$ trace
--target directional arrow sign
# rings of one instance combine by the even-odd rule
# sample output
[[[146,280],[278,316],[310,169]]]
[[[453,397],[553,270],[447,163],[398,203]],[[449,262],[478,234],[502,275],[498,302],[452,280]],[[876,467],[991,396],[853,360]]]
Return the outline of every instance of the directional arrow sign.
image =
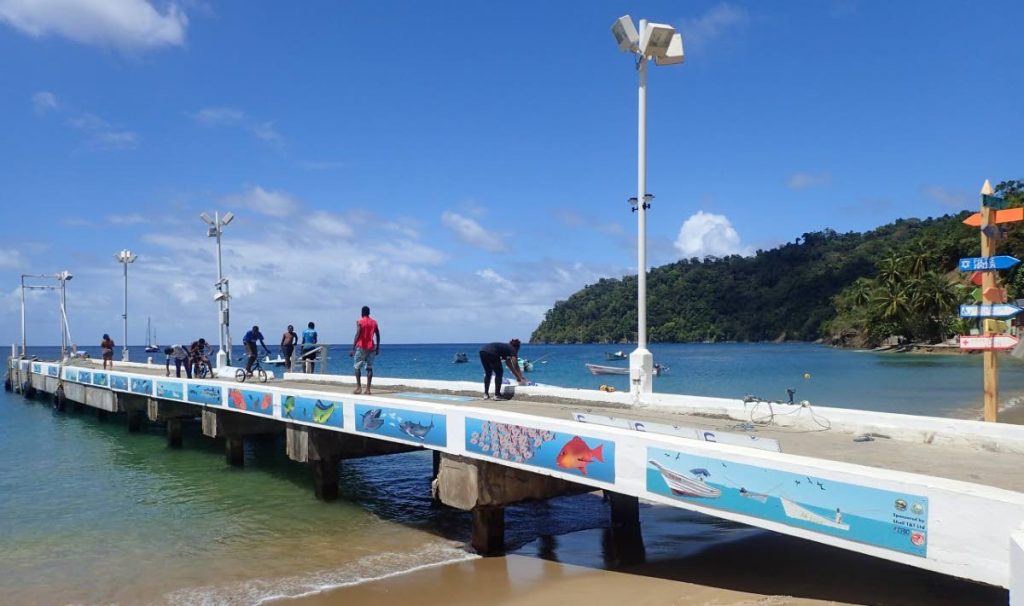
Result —
[[[1024,310],[1024,308],[1011,304],[984,304],[980,305],[960,305],[960,317],[965,318],[1007,318],[1012,317]]]
[[[995,287],[990,287],[984,290],[982,294],[985,302],[988,303],[1005,303],[1007,300],[1007,296],[1006,289]]]
[[[1013,267],[1021,261],[1009,255],[999,255],[1001,256],[985,257],[963,258],[959,259],[959,271],[966,271],[1005,270]]]
[[[965,336],[960,337],[960,349],[987,350],[991,350],[1010,349],[1016,346],[1019,341],[1019,338],[1009,335],[993,335],[987,336],[975,335]]]
[[[1012,208],[1003,210],[993,210],[990,214],[990,223],[1008,223],[1024,221],[1024,208]],[[981,217],[980,213],[974,213],[962,222],[968,226],[981,227]]]

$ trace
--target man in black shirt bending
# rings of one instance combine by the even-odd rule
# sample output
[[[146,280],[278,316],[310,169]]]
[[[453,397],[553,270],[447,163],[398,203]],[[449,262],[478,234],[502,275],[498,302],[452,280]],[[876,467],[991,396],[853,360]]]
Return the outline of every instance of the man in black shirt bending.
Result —
[[[494,376],[494,399],[498,400],[505,399],[502,395],[501,387],[503,375],[502,360],[508,367],[521,385],[527,382],[519,366],[518,359],[518,354],[521,342],[517,339],[512,339],[509,343],[493,342],[482,346],[479,353],[481,362],[485,372],[484,383],[484,399],[490,399],[489,386],[492,375]]]

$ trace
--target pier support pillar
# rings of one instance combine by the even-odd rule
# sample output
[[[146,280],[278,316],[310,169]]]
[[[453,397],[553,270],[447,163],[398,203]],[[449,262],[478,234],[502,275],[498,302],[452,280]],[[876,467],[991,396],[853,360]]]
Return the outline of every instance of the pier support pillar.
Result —
[[[241,435],[227,436],[225,440],[226,460],[230,466],[239,467],[244,466],[244,439]]]
[[[472,524],[471,545],[480,555],[487,556],[501,555],[504,550],[504,506],[484,505],[472,508]]]
[[[182,448],[182,420],[179,418],[172,418],[166,420],[167,436],[167,442],[169,447],[174,448]]]
[[[339,494],[339,483],[340,457],[335,458],[333,457],[319,460],[312,462],[313,474],[315,489],[315,494],[317,499],[329,502],[337,499]]]
[[[638,497],[605,490],[604,493],[608,500],[610,505],[611,521],[612,526],[616,528],[639,528],[640,524],[639,511],[639,501]]]
[[[295,424],[287,424],[286,429],[286,450],[289,458],[297,462],[310,464],[312,468],[316,498],[325,501],[337,500],[339,493],[339,480],[340,462],[345,452],[351,450],[350,437],[333,431]],[[361,444],[366,443],[361,440],[355,440]]]

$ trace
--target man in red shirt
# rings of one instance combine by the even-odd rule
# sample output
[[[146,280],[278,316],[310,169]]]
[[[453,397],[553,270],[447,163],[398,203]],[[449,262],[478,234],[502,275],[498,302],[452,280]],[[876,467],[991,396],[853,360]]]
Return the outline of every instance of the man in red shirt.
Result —
[[[357,384],[354,394],[363,394],[361,382],[361,370],[364,365],[367,370],[367,383],[366,394],[371,394],[371,386],[373,374],[373,359],[379,354],[380,344],[380,334],[378,324],[370,315],[370,310],[369,306],[362,306],[361,317],[357,322],[357,327],[350,356],[354,358],[354,367]]]

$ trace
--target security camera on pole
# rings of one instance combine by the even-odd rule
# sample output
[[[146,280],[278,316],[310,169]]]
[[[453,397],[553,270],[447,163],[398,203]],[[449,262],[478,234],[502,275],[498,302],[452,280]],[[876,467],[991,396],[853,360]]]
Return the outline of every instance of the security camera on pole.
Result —
[[[658,65],[669,65],[683,63],[684,57],[682,37],[669,25],[639,21],[639,33],[630,16],[626,15],[616,20],[611,29],[620,49],[624,52],[632,52],[636,57],[636,66],[639,76],[638,101],[638,161],[637,180],[638,184],[635,209],[638,214],[638,316],[637,349],[630,354],[630,370],[631,392],[636,396],[652,392],[653,356],[647,348],[646,303],[646,212],[650,206],[649,202],[653,197],[646,190],[646,105],[647,63],[650,58]]]
[[[210,217],[207,213],[203,212],[199,217],[209,225],[208,236],[216,238],[217,250],[217,273],[218,279],[215,285],[216,291],[213,297],[214,301],[218,303],[219,336],[220,348],[216,356],[216,367],[219,369],[229,367],[230,361],[231,343],[229,329],[229,293],[228,280],[223,277],[221,246],[221,236],[223,232],[223,227],[229,224],[234,218],[233,213],[228,212],[221,216],[219,212],[215,212],[214,217]]]

